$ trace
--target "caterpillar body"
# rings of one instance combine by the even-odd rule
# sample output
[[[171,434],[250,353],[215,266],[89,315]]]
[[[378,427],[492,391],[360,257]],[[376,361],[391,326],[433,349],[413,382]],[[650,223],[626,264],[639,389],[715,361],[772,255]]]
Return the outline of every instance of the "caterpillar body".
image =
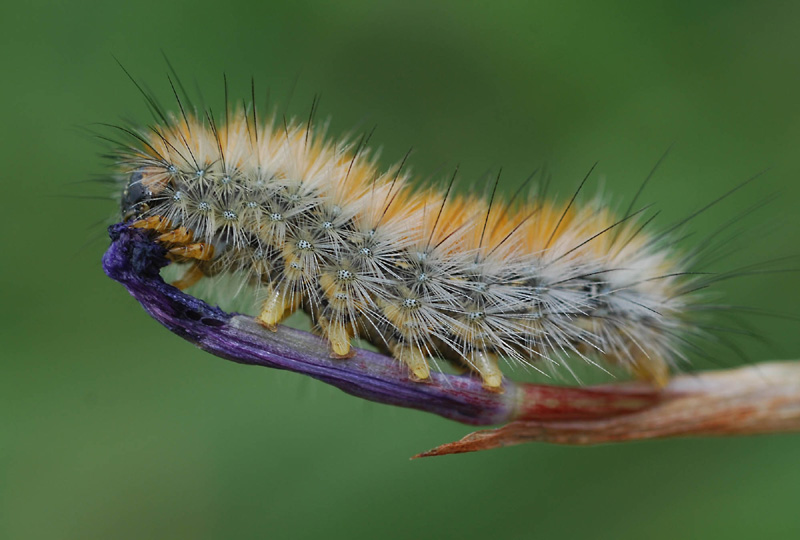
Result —
[[[699,332],[690,315],[698,301],[690,256],[678,253],[664,236],[646,232],[646,221],[633,214],[615,216],[599,196],[587,203],[546,201],[540,194],[505,202],[474,196],[455,195],[450,187],[420,188],[400,163],[382,172],[364,144],[330,140],[314,125],[259,120],[254,107],[226,110],[219,125],[212,115],[186,111],[179,99],[181,114],[159,114],[159,124],[149,129],[122,129],[132,137],[115,151],[116,175],[122,184],[121,213],[131,226],[151,230],[173,261],[187,264],[184,276],[173,284],[185,289],[207,275],[230,274],[245,284],[260,304],[259,322],[273,328],[298,308],[310,313],[316,331],[328,339],[332,355],[346,359],[351,353],[351,338],[363,338],[407,365],[410,378],[423,382],[430,377],[430,359],[445,359],[479,375],[487,389],[502,391],[501,360],[540,368],[565,365],[570,357],[622,366],[639,377],[663,385],[671,369],[684,360],[687,337]]]

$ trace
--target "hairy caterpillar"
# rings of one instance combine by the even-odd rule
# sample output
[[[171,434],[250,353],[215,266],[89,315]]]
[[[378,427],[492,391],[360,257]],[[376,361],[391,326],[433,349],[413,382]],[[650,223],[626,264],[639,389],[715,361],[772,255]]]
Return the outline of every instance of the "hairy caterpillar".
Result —
[[[451,182],[444,188],[417,188],[400,163],[382,172],[364,142],[331,141],[313,123],[313,111],[306,124],[260,119],[254,104],[236,109],[226,103],[222,118],[186,107],[176,93],[180,114],[167,114],[149,97],[158,124],[148,129],[121,128],[131,139],[115,150],[116,172],[123,186],[121,205],[124,220],[134,227],[152,231],[174,262],[187,264],[185,274],[173,285],[184,289],[206,276],[233,275],[259,300],[261,324],[273,328],[298,308],[310,313],[317,331],[329,340],[332,355],[347,359],[353,337],[365,339],[407,365],[410,377],[423,382],[430,377],[429,360],[441,357],[480,375],[486,389],[503,390],[499,359],[531,366],[567,365],[568,357],[620,365],[639,377],[663,385],[672,367],[685,360],[688,340],[704,333],[693,319],[701,300],[695,291],[705,284],[691,269],[700,250],[679,254],[669,240],[675,227],[651,234],[640,210],[615,217],[600,197],[580,205],[574,195],[566,204],[549,201],[540,193],[505,201],[453,194]]]

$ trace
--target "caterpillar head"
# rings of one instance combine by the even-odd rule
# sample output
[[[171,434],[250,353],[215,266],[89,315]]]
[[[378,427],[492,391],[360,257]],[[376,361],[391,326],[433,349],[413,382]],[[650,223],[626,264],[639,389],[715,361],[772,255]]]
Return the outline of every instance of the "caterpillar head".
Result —
[[[158,199],[164,196],[164,190],[172,180],[172,171],[159,168],[143,167],[134,171],[126,181],[121,198],[121,211],[124,221],[143,218],[154,207]]]
[[[122,193],[121,204],[121,210],[124,222],[135,218],[139,219],[149,210],[150,206],[149,202],[153,198],[153,194],[143,180],[143,172],[137,169],[130,177]]]

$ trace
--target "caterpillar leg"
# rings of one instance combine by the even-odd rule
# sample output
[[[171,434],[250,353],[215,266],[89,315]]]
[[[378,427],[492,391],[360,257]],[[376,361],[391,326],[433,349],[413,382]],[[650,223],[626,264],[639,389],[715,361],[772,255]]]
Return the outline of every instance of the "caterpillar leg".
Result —
[[[181,290],[185,290],[195,284],[205,276],[199,264],[195,263],[186,271],[182,277],[177,280],[172,282],[171,285]]]
[[[189,259],[194,259],[202,261],[207,261],[212,259],[214,255],[214,248],[213,244],[201,242],[174,247],[169,250],[169,254],[170,254],[178,258]]]
[[[260,324],[273,331],[276,331],[276,326],[294,312],[299,306],[301,300],[300,295],[285,285],[280,285],[276,287],[269,286],[269,294],[263,304],[259,315],[257,319]]]
[[[136,228],[153,230],[157,232],[167,232],[172,228],[171,223],[166,217],[156,215],[135,221],[131,225],[131,227]]]
[[[300,292],[311,279],[304,265],[304,259],[284,250],[284,273],[275,285],[267,286],[268,294],[262,306],[260,314],[257,319],[259,323],[271,330],[275,331],[277,325],[294,312],[301,304],[303,296]]]
[[[641,353],[636,358],[636,362],[633,364],[631,369],[635,377],[651,384],[658,388],[664,388],[669,382],[671,377],[668,364],[660,358],[648,357]]]
[[[484,350],[474,349],[467,354],[466,361],[474,370],[478,372],[482,379],[484,388],[491,391],[498,392],[502,392],[502,373],[498,365],[498,359],[496,354],[488,352]]]
[[[352,295],[350,289],[350,284],[354,278],[354,272],[345,269],[328,267],[319,278],[319,286],[329,305],[321,313],[316,314],[323,336],[330,340],[333,356],[339,358],[348,358],[354,355],[351,349],[351,339],[356,335],[354,324],[351,318],[351,312],[358,307],[352,305]]]
[[[157,237],[157,241],[164,243],[179,244],[187,244],[193,240],[193,233],[189,230],[182,226],[169,231]]]
[[[430,368],[425,355],[419,348],[411,345],[397,344],[392,350],[394,357],[404,363],[409,369],[412,380],[421,381],[425,381],[429,379],[430,375]]]
[[[332,321],[324,321],[324,319],[320,321],[323,329],[323,335],[330,341],[333,356],[337,358],[350,358],[355,354],[352,350],[350,341],[353,336],[351,325],[340,319],[335,319]]]

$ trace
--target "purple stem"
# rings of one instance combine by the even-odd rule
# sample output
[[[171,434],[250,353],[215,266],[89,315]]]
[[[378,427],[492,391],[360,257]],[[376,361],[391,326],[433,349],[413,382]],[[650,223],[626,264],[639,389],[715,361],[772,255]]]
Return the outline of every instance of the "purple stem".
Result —
[[[163,247],[153,241],[146,230],[129,228],[126,224],[115,224],[108,229],[113,242],[103,257],[103,268],[108,276],[124,285],[153,318],[172,331],[206,351],[235,362],[287,370],[307,375],[332,385],[350,394],[376,402],[422,410],[471,425],[488,425],[506,422],[516,416],[515,406],[521,393],[520,386],[506,379],[503,394],[492,393],[483,388],[480,379],[474,376],[432,373],[430,382],[422,383],[410,380],[407,368],[392,358],[358,348],[354,357],[346,360],[332,359],[325,340],[308,333],[282,326],[275,333],[265,329],[252,318],[244,315],[226,313],[165,283],[159,275],[159,269],[168,264]]]

